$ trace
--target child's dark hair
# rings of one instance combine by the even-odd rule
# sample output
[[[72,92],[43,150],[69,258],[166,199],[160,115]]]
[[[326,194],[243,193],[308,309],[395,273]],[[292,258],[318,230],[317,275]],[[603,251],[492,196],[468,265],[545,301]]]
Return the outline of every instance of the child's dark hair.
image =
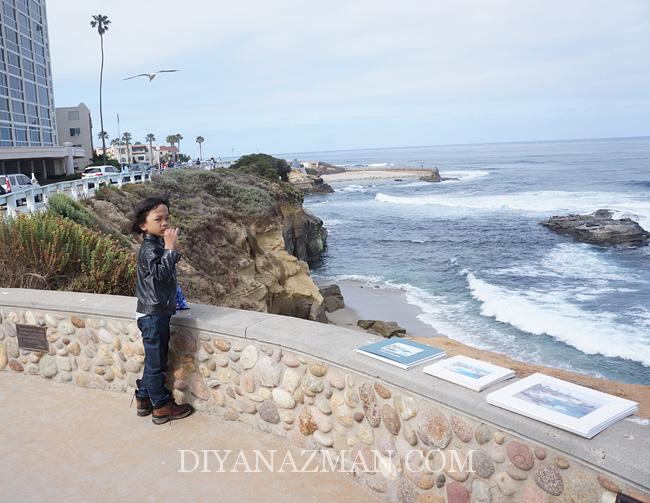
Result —
[[[144,223],[149,212],[158,206],[162,204],[169,208],[169,200],[167,196],[161,195],[159,196],[150,197],[137,204],[134,210],[134,215],[131,227],[131,232],[135,234],[143,234],[144,232],[139,226]]]

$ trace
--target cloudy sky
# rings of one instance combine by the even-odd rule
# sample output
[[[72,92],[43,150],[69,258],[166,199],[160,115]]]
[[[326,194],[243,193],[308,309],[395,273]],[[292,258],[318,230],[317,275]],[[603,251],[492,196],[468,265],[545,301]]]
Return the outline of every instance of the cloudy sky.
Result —
[[[195,136],[205,136],[204,155],[224,156],[259,151],[275,153],[354,148],[650,135],[650,3],[646,0],[332,0],[240,0],[236,2],[197,0],[47,0],[56,106],[71,106],[83,101],[91,108],[99,132],[98,83],[100,57],[98,33],[88,25],[92,14],[103,13],[113,21],[105,38],[104,112],[105,128],[113,138],[118,134],[116,115],[120,113],[120,128],[141,141],[151,131],[160,141],[173,132],[184,135],[183,150],[196,157]],[[159,75],[151,84],[144,78],[123,81],[125,76],[169,68],[180,69],[179,73]]]

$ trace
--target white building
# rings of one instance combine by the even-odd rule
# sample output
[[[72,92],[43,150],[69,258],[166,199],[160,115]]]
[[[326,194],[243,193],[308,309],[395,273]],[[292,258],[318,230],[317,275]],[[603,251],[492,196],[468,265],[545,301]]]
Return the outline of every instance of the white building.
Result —
[[[92,123],[90,110],[84,103],[80,103],[77,107],[66,107],[56,108],[56,118],[58,139],[61,144],[68,142],[74,147],[83,148],[87,156],[83,158],[74,159],[74,166],[75,170],[80,170],[92,163],[93,143]]]
[[[160,147],[155,144],[151,144],[153,148],[151,152],[149,142],[143,143],[129,144],[127,153],[127,147],[125,144],[119,145],[113,145],[107,146],[107,157],[118,160],[121,165],[136,163],[150,164],[155,165],[159,164],[161,155],[164,157],[165,153],[160,151],[167,147]],[[97,155],[102,155],[101,148],[96,149]]]
[[[46,17],[45,0],[3,0],[0,21],[2,32],[0,39],[0,174],[13,173],[26,173],[29,177],[33,171],[38,178],[45,179],[54,175],[72,174],[74,169],[74,159],[87,156],[82,149],[71,145],[60,146],[57,138],[56,119],[53,96],[47,21]]]

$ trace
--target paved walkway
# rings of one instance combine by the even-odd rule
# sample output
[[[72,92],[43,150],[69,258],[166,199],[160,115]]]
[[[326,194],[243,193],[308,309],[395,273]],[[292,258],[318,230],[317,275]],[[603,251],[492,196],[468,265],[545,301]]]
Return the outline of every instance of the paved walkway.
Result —
[[[378,502],[345,473],[273,473],[260,462],[261,473],[243,473],[245,460],[253,469],[255,461],[254,449],[259,449],[268,459],[271,448],[276,450],[274,467],[279,468],[287,452],[287,444],[280,439],[260,432],[244,424],[228,422],[210,415],[197,413],[186,419],[159,426],[153,425],[150,417],[140,418],[135,415],[135,404],[129,409],[130,396],[47,381],[40,377],[0,371],[0,501],[112,501],[152,501],[285,502],[289,498],[302,501]],[[181,474],[181,455],[177,449],[208,450],[234,451],[223,464],[225,473],[219,473],[219,461],[213,456],[208,458],[208,473],[201,473],[201,468]],[[293,458],[299,468],[306,459],[299,450],[291,448]],[[186,454],[185,470],[192,470],[195,463],[191,454]],[[240,449],[244,450],[241,464],[234,466]]]

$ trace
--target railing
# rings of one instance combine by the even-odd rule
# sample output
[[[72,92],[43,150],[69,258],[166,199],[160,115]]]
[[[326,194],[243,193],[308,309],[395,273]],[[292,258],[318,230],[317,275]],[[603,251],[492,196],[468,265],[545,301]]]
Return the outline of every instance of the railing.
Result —
[[[17,190],[0,196],[0,218],[14,217],[21,213],[33,213],[45,209],[48,204],[49,197],[56,193],[63,193],[75,200],[92,197],[101,185],[116,185],[120,187],[125,184],[132,183],[145,183],[150,180],[150,172],[133,172],[131,173],[119,173],[61,182],[43,186],[36,185],[29,188]]]

